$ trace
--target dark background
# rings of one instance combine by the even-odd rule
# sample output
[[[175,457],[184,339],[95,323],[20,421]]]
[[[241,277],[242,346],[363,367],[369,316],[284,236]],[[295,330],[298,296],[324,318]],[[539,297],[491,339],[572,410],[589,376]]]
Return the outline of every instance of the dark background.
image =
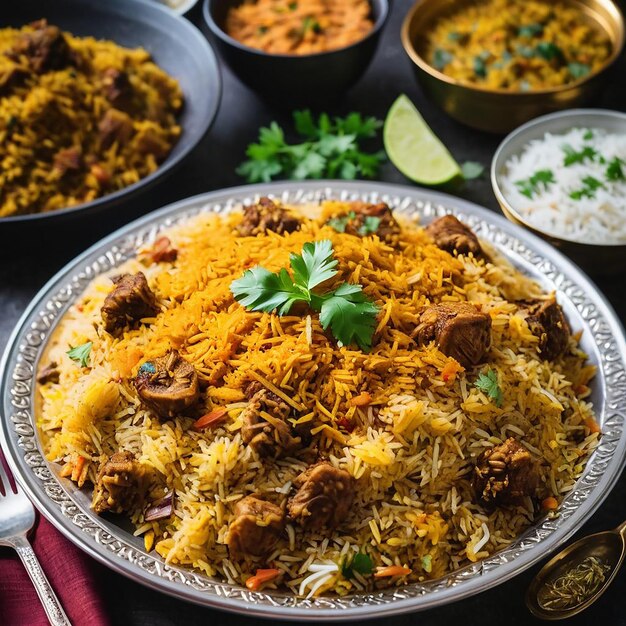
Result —
[[[243,160],[246,145],[256,139],[258,127],[274,120],[287,127],[290,122],[290,114],[272,110],[241,84],[224,66],[222,72],[224,88],[220,110],[211,131],[181,168],[168,179],[114,214],[47,231],[43,237],[13,237],[0,243],[0,348],[4,348],[11,330],[32,297],[57,270],[90,245],[119,226],[142,214],[179,199],[206,191],[242,184],[234,169]],[[410,0],[395,0],[378,52],[366,75],[328,111],[332,114],[343,115],[354,110],[383,119],[390,105],[400,93],[405,92],[421,111],[428,123],[460,162],[467,160],[479,161],[487,168],[501,138],[469,129],[453,121],[427,101],[414,82],[408,59],[402,49],[399,37],[401,22],[411,4]],[[94,563],[103,584],[114,623],[126,626],[196,624],[251,626],[268,622],[202,608],[159,594]],[[520,625],[541,623],[530,615],[523,602],[526,590],[536,567],[489,591],[457,603],[425,612],[371,621],[371,625],[402,626],[418,623],[422,626],[478,624],[486,626]],[[570,620],[569,624],[626,625],[626,575],[621,574],[602,598],[584,614]],[[600,509],[581,530],[579,536],[614,527],[626,518],[626,479],[622,478]],[[607,89],[594,106],[626,111],[626,57],[623,53]],[[487,175],[453,191],[458,195],[499,212]],[[623,321],[626,317],[626,296],[623,284],[626,273],[619,277],[597,279],[598,286],[606,295]],[[407,180],[388,162],[381,170],[380,180],[408,185]],[[201,28],[202,19],[198,5],[188,17]]]

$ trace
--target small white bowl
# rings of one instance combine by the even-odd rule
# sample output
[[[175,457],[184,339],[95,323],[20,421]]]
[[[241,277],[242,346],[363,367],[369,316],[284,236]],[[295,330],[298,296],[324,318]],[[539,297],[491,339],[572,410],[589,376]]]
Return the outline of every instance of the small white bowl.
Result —
[[[164,6],[169,9],[174,13],[182,16],[189,12],[193,7],[197,4],[198,0],[152,0],[159,4]]]

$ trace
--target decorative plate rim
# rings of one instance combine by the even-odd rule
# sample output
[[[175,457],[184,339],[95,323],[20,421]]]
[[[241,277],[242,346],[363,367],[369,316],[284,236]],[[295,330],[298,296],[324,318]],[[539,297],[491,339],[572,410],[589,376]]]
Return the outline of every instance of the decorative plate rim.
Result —
[[[109,235],[65,266],[34,297],[10,337],[0,365],[0,441],[17,480],[46,518],[80,548],[116,571],[163,592],[210,607],[274,619],[337,620],[386,616],[425,609],[460,599],[495,586],[526,569],[571,536],[600,505],[618,479],[626,460],[626,342],[618,317],[594,284],[572,263],[550,245],[494,213],[465,200],[437,192],[378,182],[315,181],[234,187],[185,199],[145,216]],[[542,278],[578,311],[598,363],[597,407],[604,435],[573,490],[565,497],[558,518],[540,521],[505,549],[487,559],[431,582],[335,598],[301,599],[285,593],[250,592],[246,588],[214,580],[191,571],[167,565],[157,555],[145,553],[129,533],[90,512],[84,496],[65,479],[56,478],[42,454],[33,419],[37,362],[56,323],[93,277],[116,266],[134,254],[137,247],[163,229],[200,212],[226,212],[261,195],[272,195],[289,202],[315,201],[323,198],[362,199],[374,202],[385,201],[399,211],[428,218],[450,212],[460,215],[483,237],[499,248],[515,265]]]

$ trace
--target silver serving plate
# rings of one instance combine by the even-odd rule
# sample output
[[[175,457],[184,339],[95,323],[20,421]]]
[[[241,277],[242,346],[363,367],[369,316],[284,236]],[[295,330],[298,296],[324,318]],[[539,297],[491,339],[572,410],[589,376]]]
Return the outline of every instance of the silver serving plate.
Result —
[[[116,571],[163,592],[207,606],[263,617],[309,620],[343,620],[396,614],[429,608],[473,595],[507,580],[535,563],[574,534],[600,505],[618,479],[624,465],[626,445],[626,345],[622,328],[613,310],[589,279],[572,263],[546,243],[499,216],[466,201],[439,193],[381,183],[347,182],[277,183],[228,189],[184,200],[135,221],[89,249],[55,275],[33,300],[11,336],[1,366],[1,401],[0,440],[18,480],[43,514],[77,546]],[[450,211],[468,222],[481,238],[491,241],[517,268],[538,279],[547,290],[555,289],[574,329],[583,329],[582,346],[598,369],[592,397],[604,434],[574,489],[566,496],[555,519],[543,519],[510,546],[485,560],[434,581],[338,598],[324,597],[309,600],[278,592],[255,592],[166,564],[156,553],[146,553],[140,539],[133,537],[130,526],[120,526],[91,513],[88,496],[68,480],[57,477],[56,470],[44,459],[35,427],[35,375],[44,347],[59,320],[94,277],[115,267],[134,255],[137,248],[163,229],[200,212],[222,213],[262,195],[273,195],[286,202],[309,202],[329,198],[388,202],[397,211],[422,218],[423,223]]]

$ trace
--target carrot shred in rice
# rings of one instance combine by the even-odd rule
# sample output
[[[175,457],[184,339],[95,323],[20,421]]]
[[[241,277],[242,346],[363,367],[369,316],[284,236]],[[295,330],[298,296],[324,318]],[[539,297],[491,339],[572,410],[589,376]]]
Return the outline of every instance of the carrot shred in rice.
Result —
[[[585,420],[585,424],[592,434],[593,433],[601,433],[601,428],[600,426],[594,418],[590,416],[586,416],[584,422]]]
[[[401,576],[405,576],[411,574],[412,570],[409,568],[395,565],[391,566],[377,567],[373,577],[378,578]]]
[[[252,591],[257,591],[261,589],[263,585],[276,579],[281,574],[281,570],[273,568],[267,569],[257,569],[256,574],[247,579],[245,584],[248,589]]]
[[[361,407],[368,406],[372,401],[372,396],[367,392],[363,392],[358,395],[352,398],[349,402],[350,406]]]
[[[457,361],[453,359],[449,359],[442,369],[442,378],[444,382],[452,382],[456,378],[456,374],[460,372],[464,371],[464,369]]]
[[[206,428],[216,426],[223,422],[227,414],[227,409],[224,407],[220,407],[213,410],[207,414],[201,417],[193,423],[193,427],[197,430]]]

